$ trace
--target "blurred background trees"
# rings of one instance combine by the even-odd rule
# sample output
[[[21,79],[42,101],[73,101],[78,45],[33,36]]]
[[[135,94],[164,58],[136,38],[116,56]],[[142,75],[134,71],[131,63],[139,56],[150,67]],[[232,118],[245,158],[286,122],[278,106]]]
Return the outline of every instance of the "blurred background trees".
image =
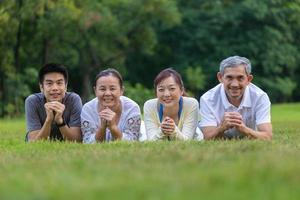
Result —
[[[24,100],[30,93],[39,92],[37,73],[40,67],[47,62],[58,62],[66,65],[70,73],[69,90],[80,94],[84,102],[93,97],[92,85],[95,77],[98,72],[108,67],[114,67],[122,73],[126,82],[126,94],[137,101],[142,107],[144,100],[154,97],[153,84],[153,79],[160,70],[167,67],[172,67],[182,74],[188,94],[197,98],[207,90],[217,83],[216,75],[220,61],[228,56],[237,55],[248,57],[252,63],[255,83],[261,87],[270,95],[272,102],[300,101],[300,56],[299,52],[300,44],[300,0],[142,0],[1,0],[0,5],[0,116],[17,116],[23,114]]]

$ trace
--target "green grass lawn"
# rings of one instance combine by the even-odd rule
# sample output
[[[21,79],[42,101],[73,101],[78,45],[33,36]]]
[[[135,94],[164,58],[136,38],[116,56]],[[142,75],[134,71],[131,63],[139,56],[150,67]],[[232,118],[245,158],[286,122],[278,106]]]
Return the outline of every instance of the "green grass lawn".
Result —
[[[105,144],[88,145],[71,143],[38,142],[28,144],[24,144],[25,126],[25,119],[5,120],[0,120],[0,199],[113,199],[231,199],[300,199],[300,104],[284,104],[272,106],[272,119],[274,131],[273,141],[246,140],[187,142],[174,142],[136,143],[117,142]]]

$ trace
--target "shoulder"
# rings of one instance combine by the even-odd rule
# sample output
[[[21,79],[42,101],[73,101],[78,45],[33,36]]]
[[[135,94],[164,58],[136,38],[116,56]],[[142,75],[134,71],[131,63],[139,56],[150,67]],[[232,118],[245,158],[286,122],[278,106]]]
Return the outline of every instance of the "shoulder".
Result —
[[[201,96],[200,100],[205,101],[212,101],[220,98],[222,86],[222,84],[219,84],[217,85],[206,92]]]
[[[76,101],[80,100],[81,102],[81,98],[77,93],[71,92],[66,92],[65,99],[65,101]]]
[[[121,96],[120,98],[122,106],[123,111],[127,113],[134,113],[140,115],[141,113],[139,105],[134,101],[131,99],[125,96]]]
[[[41,93],[34,93],[36,94],[32,94],[27,97],[25,101],[27,103],[36,103],[34,104],[38,103],[42,103],[44,100],[44,95]]]
[[[123,105],[127,107],[139,107],[137,103],[131,99],[125,96],[121,96],[120,99]]]
[[[65,97],[63,101],[63,102],[69,110],[74,109],[78,110],[82,108],[82,103],[81,99],[79,95],[73,92],[66,92]]]
[[[252,83],[251,82],[248,86],[251,100],[263,103],[268,103],[269,105],[270,101],[270,100],[266,92],[265,92],[260,88],[254,84]]]
[[[148,100],[144,103],[144,108],[148,108],[157,107],[158,99],[156,98]]]
[[[191,97],[183,97],[183,100],[184,106],[190,106],[188,107],[193,106],[197,106],[198,108],[198,104],[199,104],[197,100],[195,98]]]
[[[94,98],[91,100],[87,102],[83,105],[83,109],[94,108],[94,106],[96,106],[98,102],[98,100],[96,96],[95,98]]]
[[[259,97],[260,96],[267,95],[267,93],[265,92],[260,88],[254,84],[252,83],[251,82],[248,86],[250,94],[253,96],[254,95]]]

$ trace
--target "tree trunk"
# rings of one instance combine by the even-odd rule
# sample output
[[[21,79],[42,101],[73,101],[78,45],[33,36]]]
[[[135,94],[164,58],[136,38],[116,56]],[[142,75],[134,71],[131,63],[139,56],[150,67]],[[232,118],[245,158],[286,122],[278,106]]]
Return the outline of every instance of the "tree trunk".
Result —
[[[43,39],[42,55],[42,65],[46,64],[47,62],[48,64],[48,54],[49,40],[46,38]]]
[[[82,99],[83,103],[88,101],[89,99],[90,94],[91,96],[91,92],[90,79],[89,70],[86,70],[84,74],[83,75],[83,86]]]
[[[19,21],[19,23],[16,38],[16,43],[14,49],[14,57],[16,73],[19,73],[20,71],[20,61],[19,50],[21,46],[22,27],[22,20],[20,15],[20,11],[22,7],[23,3],[23,1],[21,0],[19,0],[17,1],[18,5],[17,17]]]
[[[47,36],[43,35],[42,48],[42,65],[43,65],[47,63],[48,63],[48,54],[49,42],[49,38]],[[47,13],[48,11],[47,3],[45,3],[44,6],[44,12]]]

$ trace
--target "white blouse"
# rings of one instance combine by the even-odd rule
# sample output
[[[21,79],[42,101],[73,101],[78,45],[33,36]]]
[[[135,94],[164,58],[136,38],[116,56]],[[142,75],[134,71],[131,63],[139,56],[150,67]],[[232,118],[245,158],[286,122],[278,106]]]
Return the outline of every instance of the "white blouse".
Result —
[[[176,126],[174,136],[171,140],[192,140],[195,136],[196,130],[198,123],[199,109],[199,105],[197,100],[193,98],[189,97],[183,97],[182,110],[179,119],[178,125]],[[161,132],[161,124],[159,116],[158,105],[158,99],[157,98],[146,101],[144,105],[144,120],[146,129],[147,139],[153,141],[155,140],[166,139],[165,135]]]
[[[118,127],[122,133],[122,140],[138,140],[139,134],[140,134],[141,114],[140,109],[137,103],[125,96],[121,96],[120,99],[121,101],[122,111],[118,125]],[[96,141],[95,136],[97,131],[101,125],[101,122],[99,117],[97,108],[98,106],[98,98],[96,97],[90,101],[85,104],[82,109],[81,116],[81,128],[83,136],[83,143],[95,143]],[[112,141],[113,139],[109,129],[106,129],[106,141]]]

